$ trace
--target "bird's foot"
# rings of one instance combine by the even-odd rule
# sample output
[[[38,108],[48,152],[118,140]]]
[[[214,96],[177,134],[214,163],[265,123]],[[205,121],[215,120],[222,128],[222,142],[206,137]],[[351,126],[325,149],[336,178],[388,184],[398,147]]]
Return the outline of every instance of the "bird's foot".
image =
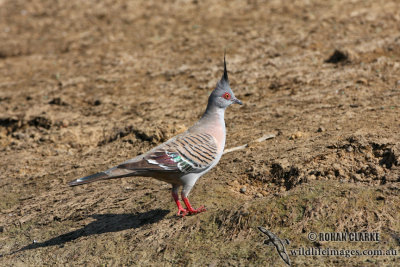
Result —
[[[177,205],[178,209],[178,211],[177,216],[182,217],[183,217],[189,214],[190,215],[197,214],[206,211],[205,207],[203,206],[202,206],[197,209],[193,209],[187,197],[182,197],[185,204],[187,208],[186,209],[182,207],[181,203],[180,203],[177,195],[173,191],[172,195]]]
[[[179,210],[178,211],[177,216],[179,217],[183,217],[187,215],[188,214],[188,210],[181,207],[177,209]]]
[[[195,214],[200,213],[206,211],[205,207],[203,206],[199,207],[198,209],[194,209],[191,207],[187,209],[189,213],[190,214]]]
[[[205,207],[203,206],[201,206],[201,207],[197,209],[193,209],[187,197],[182,196],[184,202],[187,208],[187,210],[189,213],[190,214],[195,214],[200,213],[206,211]]]

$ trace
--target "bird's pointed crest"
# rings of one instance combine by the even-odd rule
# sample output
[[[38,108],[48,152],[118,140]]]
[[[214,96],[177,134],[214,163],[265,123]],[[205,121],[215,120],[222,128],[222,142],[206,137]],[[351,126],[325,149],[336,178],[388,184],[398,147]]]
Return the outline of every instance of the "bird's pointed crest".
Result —
[[[224,51],[224,71],[223,76],[221,80],[223,80],[228,83],[229,83],[227,70],[226,65],[225,54],[226,56],[226,51]]]

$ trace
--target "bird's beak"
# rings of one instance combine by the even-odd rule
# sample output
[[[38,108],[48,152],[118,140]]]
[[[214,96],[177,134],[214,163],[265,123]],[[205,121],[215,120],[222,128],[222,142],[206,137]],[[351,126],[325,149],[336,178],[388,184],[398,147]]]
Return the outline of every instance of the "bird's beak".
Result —
[[[235,98],[234,97],[233,102],[237,104],[243,105],[242,101],[238,100],[240,99]]]

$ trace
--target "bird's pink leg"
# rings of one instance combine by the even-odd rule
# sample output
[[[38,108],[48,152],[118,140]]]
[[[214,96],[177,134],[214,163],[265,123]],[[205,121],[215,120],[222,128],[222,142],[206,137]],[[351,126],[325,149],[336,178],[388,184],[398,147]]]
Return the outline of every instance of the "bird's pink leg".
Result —
[[[203,206],[202,206],[197,209],[193,209],[187,197],[182,196],[182,198],[187,208],[187,210],[189,213],[190,214],[195,214],[206,211],[205,207]]]
[[[178,194],[176,192],[172,191],[172,196],[174,199],[178,208],[178,212],[177,215],[183,217],[188,214],[188,210],[184,209],[181,204],[179,200]]]

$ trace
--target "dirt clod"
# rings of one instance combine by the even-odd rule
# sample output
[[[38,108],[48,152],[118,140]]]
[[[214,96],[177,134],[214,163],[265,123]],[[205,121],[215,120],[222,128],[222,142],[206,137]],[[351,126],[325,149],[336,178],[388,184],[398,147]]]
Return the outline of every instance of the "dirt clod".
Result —
[[[54,105],[66,106],[69,105],[65,102],[60,99],[62,98],[57,97],[53,99],[49,102],[49,104]]]
[[[28,125],[37,127],[41,127],[46,129],[50,129],[51,125],[52,125],[52,121],[49,119],[45,117],[41,116],[36,116],[38,117],[34,117],[28,121]]]
[[[332,63],[334,64],[347,62],[349,59],[348,54],[345,52],[339,50],[335,50],[331,56],[326,60],[324,61],[327,63]]]

